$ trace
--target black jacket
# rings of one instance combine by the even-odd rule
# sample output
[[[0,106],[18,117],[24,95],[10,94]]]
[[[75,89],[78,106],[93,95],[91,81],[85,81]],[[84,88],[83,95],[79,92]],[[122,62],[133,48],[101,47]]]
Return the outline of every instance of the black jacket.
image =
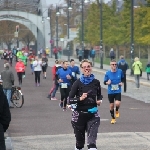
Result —
[[[97,107],[97,105],[96,101],[98,100],[102,100],[101,90],[100,81],[96,79],[93,80],[90,84],[86,85],[81,82],[79,78],[78,80],[75,81],[73,85],[69,94],[69,100],[68,104],[77,104],[77,106],[75,110],[84,111],[88,111],[88,109],[95,107]],[[80,96],[84,93],[89,93],[86,99],[82,101],[80,101]]]
[[[2,125],[5,133],[8,128],[11,120],[11,114],[9,108],[8,102],[6,97],[3,91],[2,85],[0,85],[0,124],[2,124]]]

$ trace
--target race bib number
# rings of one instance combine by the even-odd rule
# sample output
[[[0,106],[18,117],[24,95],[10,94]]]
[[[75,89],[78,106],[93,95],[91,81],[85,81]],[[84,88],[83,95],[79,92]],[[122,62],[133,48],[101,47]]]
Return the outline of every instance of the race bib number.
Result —
[[[72,72],[72,76],[75,77],[75,72]]]
[[[67,83],[61,83],[61,88],[67,88]]]
[[[112,83],[111,88],[111,90],[119,90],[119,88],[118,84],[114,85]]]

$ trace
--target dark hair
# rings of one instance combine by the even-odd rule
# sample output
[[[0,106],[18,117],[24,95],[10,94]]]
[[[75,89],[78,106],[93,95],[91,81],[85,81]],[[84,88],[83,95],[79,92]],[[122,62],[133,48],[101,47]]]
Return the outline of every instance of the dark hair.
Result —
[[[74,59],[71,59],[70,62],[74,61]]]

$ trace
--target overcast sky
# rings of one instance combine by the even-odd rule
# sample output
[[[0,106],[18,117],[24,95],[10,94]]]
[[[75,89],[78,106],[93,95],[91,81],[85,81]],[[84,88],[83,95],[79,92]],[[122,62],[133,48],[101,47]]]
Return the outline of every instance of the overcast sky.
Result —
[[[63,0],[46,0],[47,4],[52,4],[63,3],[65,1]],[[110,0],[105,0],[103,1],[108,2]]]

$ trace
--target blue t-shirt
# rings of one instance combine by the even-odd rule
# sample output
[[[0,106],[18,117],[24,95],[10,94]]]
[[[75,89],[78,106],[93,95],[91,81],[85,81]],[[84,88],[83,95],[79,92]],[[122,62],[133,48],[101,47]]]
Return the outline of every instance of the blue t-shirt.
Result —
[[[72,72],[72,76],[76,81],[77,78],[77,74],[80,74],[80,71],[78,66],[74,66],[74,67],[69,66],[68,69],[70,69]]]
[[[59,79],[62,79],[64,81],[58,84],[62,85],[60,84],[63,83],[67,83],[67,85],[70,85],[70,80],[66,78],[68,77],[65,76],[70,75],[72,78],[72,73],[70,69],[66,69],[66,70],[62,68],[61,68],[57,70],[56,75],[58,75]]]
[[[121,81],[121,80],[124,76],[122,70],[118,69],[117,70],[116,72],[112,72],[111,70],[107,71],[104,78],[104,82],[106,82],[110,79],[111,80],[111,84],[109,85],[108,86],[108,94],[122,93],[121,92],[121,87],[122,86],[118,85]]]

